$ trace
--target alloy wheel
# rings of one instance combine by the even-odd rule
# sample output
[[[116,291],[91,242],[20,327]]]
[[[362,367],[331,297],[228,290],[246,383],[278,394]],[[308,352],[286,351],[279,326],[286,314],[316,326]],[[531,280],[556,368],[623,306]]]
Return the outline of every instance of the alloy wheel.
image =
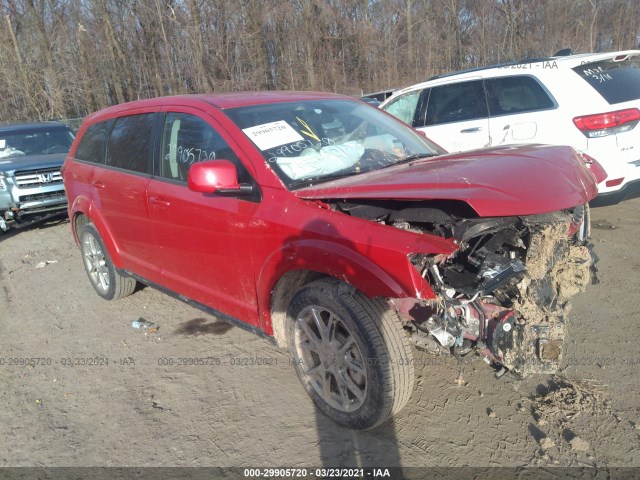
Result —
[[[330,406],[342,412],[354,412],[364,403],[367,393],[367,373],[363,356],[354,336],[339,317],[325,307],[312,305],[302,309],[295,322],[295,345],[304,376],[316,392]]]

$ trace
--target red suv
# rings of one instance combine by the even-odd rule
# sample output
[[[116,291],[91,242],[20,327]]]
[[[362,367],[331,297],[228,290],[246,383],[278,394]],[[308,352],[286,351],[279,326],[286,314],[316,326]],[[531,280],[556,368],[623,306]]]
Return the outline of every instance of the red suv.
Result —
[[[414,386],[413,347],[439,354],[481,355],[501,374],[509,370],[518,375],[555,371],[561,358],[568,299],[588,283],[593,262],[586,242],[589,229],[588,204],[603,176],[598,164],[568,147],[514,146],[450,155],[393,117],[360,101],[332,94],[268,92],[264,93],[168,97],[134,102],[105,109],[85,118],[63,168],[73,233],[80,246],[87,274],[98,295],[109,300],[132,294],[137,281],[150,285],[289,349],[300,381],[322,411],[339,423],[364,430],[378,425],[405,406]]]

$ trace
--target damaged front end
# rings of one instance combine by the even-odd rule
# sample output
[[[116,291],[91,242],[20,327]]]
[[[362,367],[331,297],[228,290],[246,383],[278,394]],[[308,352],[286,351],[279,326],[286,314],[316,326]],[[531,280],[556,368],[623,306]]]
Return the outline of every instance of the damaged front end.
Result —
[[[496,368],[498,376],[510,371],[522,377],[535,373],[554,373],[561,362],[566,318],[570,308],[570,299],[595,279],[595,259],[587,242],[589,231],[589,205],[547,214],[511,217],[461,218],[438,208],[402,208],[391,211],[376,220],[405,230],[434,234],[453,240],[460,248],[451,255],[414,254],[410,258],[412,264],[436,293],[434,300],[394,299],[389,301],[405,321],[413,342],[417,348],[438,354],[447,353],[462,356],[475,352]],[[350,214],[363,213],[362,204],[353,209],[343,205],[340,210],[350,210]]]

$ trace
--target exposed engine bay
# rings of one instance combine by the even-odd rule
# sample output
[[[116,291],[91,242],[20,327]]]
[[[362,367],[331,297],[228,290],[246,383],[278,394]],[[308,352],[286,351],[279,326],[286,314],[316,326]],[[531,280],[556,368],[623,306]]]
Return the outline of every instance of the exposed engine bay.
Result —
[[[496,368],[498,377],[509,371],[520,376],[536,373],[555,373],[561,361],[566,317],[570,308],[569,300],[595,279],[595,257],[588,242],[589,228],[589,205],[547,214],[509,217],[478,218],[464,202],[432,202],[424,203],[384,202],[333,203],[333,208],[342,212],[417,233],[428,233],[452,240],[460,248],[452,255],[416,254],[410,261],[436,293],[436,300],[390,299],[390,303],[401,316],[415,346],[435,354],[449,354],[464,356],[475,352]]]

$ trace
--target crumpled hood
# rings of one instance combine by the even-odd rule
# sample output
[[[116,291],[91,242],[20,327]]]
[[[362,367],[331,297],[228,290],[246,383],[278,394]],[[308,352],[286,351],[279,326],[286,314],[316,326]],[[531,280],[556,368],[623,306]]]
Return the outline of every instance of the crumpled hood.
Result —
[[[41,169],[57,167],[61,167],[67,154],[65,153],[50,154],[27,156],[20,156],[0,158],[0,172],[11,174],[15,171]]]
[[[559,146],[528,145],[523,146],[507,146],[423,159],[413,162],[304,188],[293,192],[298,198],[331,200],[344,199],[455,200],[467,202],[481,217],[542,214],[586,203],[597,195],[596,180],[576,152],[571,147]]]

